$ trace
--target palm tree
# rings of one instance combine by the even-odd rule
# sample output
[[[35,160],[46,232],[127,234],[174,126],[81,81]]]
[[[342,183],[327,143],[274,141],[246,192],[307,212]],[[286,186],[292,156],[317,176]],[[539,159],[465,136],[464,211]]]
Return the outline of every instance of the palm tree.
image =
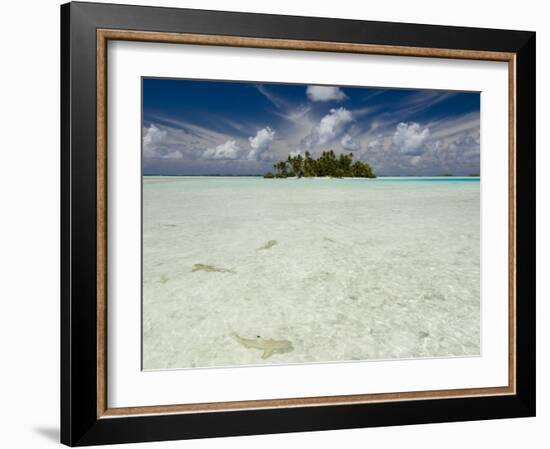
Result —
[[[286,177],[287,175],[287,162],[283,161],[276,163],[273,166],[276,171],[277,169],[277,176],[280,177]]]
[[[290,156],[289,154],[287,161],[290,166],[292,171],[298,178],[302,177],[303,173],[303,160],[302,156],[299,154],[296,156]]]
[[[284,178],[290,175],[299,177],[306,176],[322,176],[375,178],[376,176],[369,164],[358,161],[353,162],[354,157],[353,153],[345,154],[340,154],[338,158],[333,150],[331,149],[327,151],[323,151],[318,159],[313,159],[308,151],[305,152],[305,158],[299,154],[295,156],[289,155],[286,161],[282,161],[272,165],[277,172],[275,176]],[[286,172],[290,166],[291,173]]]
[[[305,156],[303,174],[304,176],[309,177],[314,176],[314,172],[313,161],[311,157],[311,155],[309,151],[305,151]]]

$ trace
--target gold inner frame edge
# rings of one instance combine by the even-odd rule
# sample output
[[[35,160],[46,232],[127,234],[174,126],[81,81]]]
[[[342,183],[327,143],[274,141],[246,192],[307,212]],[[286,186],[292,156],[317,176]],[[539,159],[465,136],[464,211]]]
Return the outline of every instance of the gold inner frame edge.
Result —
[[[232,36],[155,32],[109,29],[98,29],[96,33],[97,79],[97,157],[96,162],[97,184],[97,352],[97,418],[108,418],[141,415],[217,412],[221,411],[359,404],[395,401],[513,395],[516,391],[516,257],[515,253],[516,231],[516,109],[516,53],[454,49],[415,47],[317,41],[259,38]],[[509,251],[509,302],[508,327],[509,333],[508,386],[478,388],[366,394],[220,402],[108,408],[107,395],[107,222],[107,44],[109,40],[238,47],[351,53],[419,57],[499,61],[508,63],[509,89],[508,131],[509,135],[508,241]]]

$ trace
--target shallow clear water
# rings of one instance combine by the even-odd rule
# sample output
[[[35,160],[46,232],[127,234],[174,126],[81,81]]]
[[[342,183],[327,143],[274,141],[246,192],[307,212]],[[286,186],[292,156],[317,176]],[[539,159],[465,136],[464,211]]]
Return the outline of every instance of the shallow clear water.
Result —
[[[268,180],[261,178],[187,177],[144,177],[143,190],[143,369],[163,369],[200,367],[480,355],[480,184],[478,179],[334,179]],[[272,353],[263,352],[270,340],[284,343]]]

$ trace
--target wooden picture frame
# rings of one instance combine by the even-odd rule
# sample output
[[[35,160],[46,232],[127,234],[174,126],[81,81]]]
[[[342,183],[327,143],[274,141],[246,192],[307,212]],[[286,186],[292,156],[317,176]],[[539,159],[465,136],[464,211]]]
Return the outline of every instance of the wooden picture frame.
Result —
[[[61,86],[62,149],[61,166],[61,274],[61,441],[70,446],[84,445],[381,426],[453,421],[535,416],[535,33],[529,32],[316,18],[85,3],[76,2],[61,6]],[[112,40],[317,51],[498,61],[507,61],[509,69],[509,296],[509,384],[504,387],[298,398],[117,408],[107,407],[107,308],[106,304],[107,260],[106,218],[107,210],[107,83],[107,42]]]

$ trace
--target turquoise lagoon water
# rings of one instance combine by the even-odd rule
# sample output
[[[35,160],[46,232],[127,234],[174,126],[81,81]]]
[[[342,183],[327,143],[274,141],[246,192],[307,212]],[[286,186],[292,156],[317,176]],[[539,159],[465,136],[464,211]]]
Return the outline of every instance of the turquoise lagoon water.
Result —
[[[480,184],[478,178],[416,178],[267,180],[253,177],[143,177],[143,369],[160,369],[436,357],[473,356],[480,354]]]

